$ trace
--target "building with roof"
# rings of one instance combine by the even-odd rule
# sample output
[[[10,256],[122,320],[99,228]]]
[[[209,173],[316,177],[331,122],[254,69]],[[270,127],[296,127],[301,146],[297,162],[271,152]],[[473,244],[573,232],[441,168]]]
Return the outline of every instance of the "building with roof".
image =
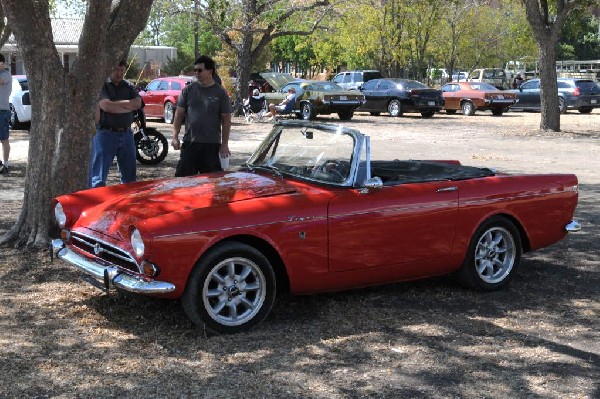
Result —
[[[83,29],[84,20],[73,18],[57,18],[51,20],[53,34],[55,46],[59,54],[65,70],[69,71],[77,59],[79,38]],[[140,69],[144,69],[146,77],[156,77],[160,75],[161,66],[169,60],[177,57],[177,48],[164,46],[132,46],[130,49],[129,58],[136,61]],[[0,50],[5,57],[7,65],[10,65],[12,75],[25,75],[27,71],[13,35],[9,39]]]

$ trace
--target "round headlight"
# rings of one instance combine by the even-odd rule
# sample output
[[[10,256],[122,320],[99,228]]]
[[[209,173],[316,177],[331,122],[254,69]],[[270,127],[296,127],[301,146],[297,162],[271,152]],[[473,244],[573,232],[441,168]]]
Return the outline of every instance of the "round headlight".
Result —
[[[141,235],[138,229],[134,229],[131,235],[131,244],[134,251],[135,255],[139,257],[143,256],[145,249],[144,243],[142,239]]]
[[[54,211],[55,218],[58,224],[61,228],[65,227],[67,221],[67,217],[65,213],[61,204],[57,203],[55,206]]]

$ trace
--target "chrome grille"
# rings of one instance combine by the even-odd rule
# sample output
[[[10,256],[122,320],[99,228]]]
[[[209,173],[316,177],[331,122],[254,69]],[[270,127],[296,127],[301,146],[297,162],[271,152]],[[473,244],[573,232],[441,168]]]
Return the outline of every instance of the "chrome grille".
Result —
[[[71,232],[70,244],[94,257],[102,260],[114,265],[127,269],[136,273],[140,272],[136,260],[127,252],[115,246],[100,240],[94,237],[76,232]]]

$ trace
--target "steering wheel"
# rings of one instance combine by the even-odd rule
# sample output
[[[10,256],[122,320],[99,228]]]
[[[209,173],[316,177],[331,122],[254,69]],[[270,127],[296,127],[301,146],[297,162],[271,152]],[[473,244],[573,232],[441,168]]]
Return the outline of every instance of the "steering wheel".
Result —
[[[341,171],[344,167],[341,161],[337,160],[327,160],[313,170],[312,177],[316,178],[320,178],[336,182],[344,182],[345,178]]]

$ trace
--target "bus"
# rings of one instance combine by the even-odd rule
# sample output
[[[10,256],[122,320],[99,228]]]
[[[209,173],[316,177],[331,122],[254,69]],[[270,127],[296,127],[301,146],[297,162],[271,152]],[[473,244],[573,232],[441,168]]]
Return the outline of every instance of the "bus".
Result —
[[[556,62],[556,67],[557,77],[583,78],[598,81],[600,80],[600,60],[564,60]],[[522,57],[516,60],[506,62],[504,70],[508,78],[515,77],[518,73],[525,79],[529,79],[539,77],[539,64],[537,58],[533,57]]]

